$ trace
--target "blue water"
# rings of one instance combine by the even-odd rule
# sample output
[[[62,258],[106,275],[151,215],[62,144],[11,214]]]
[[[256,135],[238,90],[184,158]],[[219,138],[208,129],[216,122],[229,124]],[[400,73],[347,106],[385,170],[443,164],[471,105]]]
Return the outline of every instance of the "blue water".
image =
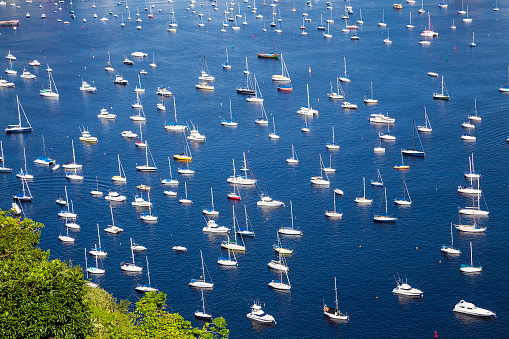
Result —
[[[29,185],[35,200],[23,205],[25,216],[44,223],[40,246],[51,251],[51,256],[84,266],[84,249],[97,243],[96,222],[100,224],[102,240],[109,254],[100,264],[108,273],[92,279],[116,297],[136,302],[140,297],[133,288],[147,280],[146,274],[132,276],[121,273],[120,262],[130,260],[129,238],[147,247],[151,273],[159,289],[168,294],[168,307],[199,326],[192,313],[201,306],[201,293],[186,286],[190,279],[200,277],[200,249],[215,286],[213,291],[205,291],[207,310],[226,319],[233,338],[314,337],[423,336],[458,337],[503,337],[509,325],[507,299],[508,192],[506,179],[509,123],[506,106],[507,96],[497,91],[507,81],[508,5],[499,2],[500,12],[494,12],[491,1],[468,2],[472,24],[464,24],[457,13],[462,1],[449,1],[449,9],[438,9],[438,2],[424,2],[438,36],[429,47],[419,46],[420,34],[427,24],[427,15],[418,15],[419,3],[393,11],[391,1],[366,2],[352,1],[355,22],[361,7],[364,23],[359,30],[357,43],[341,32],[344,1],[333,1],[335,23],[331,26],[332,40],[325,40],[317,29],[321,14],[328,19],[325,1],[314,1],[311,9],[299,0],[295,14],[292,1],[279,1],[283,32],[278,36],[270,27],[271,7],[257,0],[257,9],[265,18],[258,21],[241,1],[242,14],[246,11],[249,25],[236,32],[220,33],[225,3],[218,3],[219,11],[213,11],[209,2],[196,3],[196,15],[186,10],[187,2],[173,2],[179,27],[176,35],[166,32],[171,6],[166,2],[148,1],[155,5],[154,18],[148,20],[144,1],[129,1],[132,21],[128,23],[125,5],[116,6],[114,1],[97,1],[94,11],[90,1],[73,3],[78,19],[69,19],[70,4],[64,3],[61,11],[51,2],[43,2],[43,9],[20,1],[21,8],[0,7],[0,19],[21,19],[19,29],[1,28],[1,55],[10,50],[18,59],[14,66],[20,74],[24,66],[37,76],[36,82],[2,74],[17,85],[15,89],[0,90],[3,126],[15,122],[17,94],[35,131],[27,135],[1,135],[8,164],[16,173],[23,165],[23,146],[35,181]],[[305,236],[289,240],[295,254],[288,258],[291,293],[271,291],[266,284],[277,277],[265,264],[276,257],[272,249],[278,227],[290,224],[290,208],[263,210],[257,207],[258,189],[240,187],[242,201],[234,204],[242,225],[245,205],[257,237],[245,240],[247,253],[238,255],[239,267],[232,269],[219,269],[215,262],[221,254],[220,243],[226,237],[205,235],[200,229],[205,225],[201,210],[210,206],[210,186],[214,191],[219,225],[232,226],[232,202],[225,197],[232,189],[225,181],[232,172],[232,158],[239,169],[244,151],[261,190],[294,207],[295,224]],[[176,97],[179,120],[192,121],[207,138],[204,144],[190,143],[196,176],[179,179],[178,195],[182,197],[186,180],[191,207],[163,195],[160,179],[169,175],[167,157],[182,151],[182,134],[165,132],[164,123],[173,120],[171,100],[166,100],[167,112],[156,111],[158,85],[169,87]],[[458,259],[441,255],[440,246],[450,242],[450,222],[456,222],[458,207],[470,206],[471,199],[455,193],[473,151],[490,217],[477,221],[488,228],[485,235],[454,234],[455,244],[464,252]],[[139,70],[150,72],[141,78],[146,91],[141,97],[148,121],[141,126],[159,170],[154,174],[137,173],[134,166],[145,162],[145,152],[119,135],[124,129],[139,133],[139,125],[129,120]],[[274,116],[281,140],[268,140],[269,128],[253,124],[261,115],[259,105],[247,103],[234,87],[246,83],[243,71],[246,57],[259,82],[269,120]],[[375,179],[379,168],[387,188],[389,213],[399,218],[395,225],[374,224],[371,217],[379,210],[383,197],[382,189],[366,187],[374,201],[371,206],[357,206],[352,200],[361,193],[362,178]],[[78,160],[83,164],[84,183],[67,182],[63,170],[54,171],[31,163],[42,151],[42,133],[51,154],[60,164],[72,160],[71,139],[75,141]],[[57,241],[62,228],[55,200],[63,195],[66,185],[82,228],[72,246]],[[434,131],[421,137],[426,159],[405,159],[411,170],[398,173],[392,167],[401,162],[400,149],[413,146],[412,121],[423,125],[425,105]],[[283,52],[294,87],[293,93],[279,93],[270,75],[280,73],[280,61],[256,59],[256,53],[264,51],[264,37],[269,51]],[[382,128],[368,123],[369,114],[383,112],[397,119],[391,131],[397,138],[380,157],[372,152]],[[152,186],[151,198],[159,218],[157,225],[140,222],[138,211],[130,204],[140,183]],[[360,106],[357,111],[346,111],[327,98],[330,83],[343,73],[345,56],[352,83],[343,86],[348,100]],[[104,193],[113,188],[129,198],[125,204],[113,204],[115,223],[124,229],[123,234],[109,235],[101,230],[111,222],[108,202],[88,194],[97,184]],[[337,276],[341,308],[351,316],[348,323],[335,324],[323,318],[321,303],[334,304],[333,276]],[[494,321],[455,315],[451,310],[461,298],[498,313]],[[391,293],[397,272],[425,294],[422,300],[399,299]],[[254,299],[259,299],[278,324],[270,327],[253,324],[245,318]],[[461,142],[461,124],[473,110],[475,97],[482,122],[475,128],[476,143]],[[309,178],[319,174],[319,154],[336,169],[329,188],[311,187]],[[213,94],[194,90],[204,56],[216,81]],[[309,120],[311,132],[305,136],[300,130],[305,121],[295,112],[306,103],[306,83],[319,116]],[[22,190],[14,174],[2,174],[2,210],[10,207],[12,195]],[[46,62],[50,65],[60,96],[59,101],[43,99],[37,92],[47,84]],[[460,274],[459,265],[469,262],[469,241],[483,268],[481,275]],[[325,220],[324,211],[333,208],[333,189],[337,187],[346,193],[336,201],[344,214],[341,220]],[[449,102],[434,101],[431,94],[440,89],[440,79],[425,75],[431,70],[443,76],[451,98]],[[110,51],[113,67],[131,82],[128,87],[114,86],[112,74],[103,71]],[[402,195],[404,178],[414,204],[408,208],[399,208],[391,202]],[[115,155],[119,154],[127,176],[127,185],[114,185],[109,179],[119,171]],[[78,142],[81,125],[100,139],[96,146]],[[235,130],[220,126],[221,119],[229,116],[228,100],[240,125]],[[123,66],[123,55],[136,51],[150,53],[147,59],[134,58],[134,66]],[[369,94],[371,80],[380,104],[368,107],[361,102]],[[118,116],[115,122],[104,122],[96,117],[103,106]],[[333,124],[341,151],[327,152],[325,144],[331,141]],[[383,11],[393,45],[382,44],[388,32],[377,27]],[[80,93],[81,78],[99,88],[96,94]],[[293,144],[301,162],[296,167],[285,164]],[[309,12],[308,36],[301,36],[302,12]],[[207,18],[210,10],[212,21],[200,30],[198,12]],[[188,247],[187,254],[175,254],[170,247],[178,244]],[[142,31],[135,29],[136,7],[140,8]],[[232,70],[222,70],[227,47]],[[406,30],[410,10],[416,29]],[[145,254],[136,254],[136,263],[144,266]],[[43,64],[38,68],[27,66],[35,58]],[[468,47],[475,30],[477,48]],[[157,69],[148,68],[154,51]],[[184,165],[172,161],[173,171]],[[122,12],[127,27],[120,28]],[[454,18],[457,30],[449,29]],[[119,18],[107,14],[111,9]],[[1,68],[9,64],[2,58]],[[264,20],[268,31],[262,32]]]

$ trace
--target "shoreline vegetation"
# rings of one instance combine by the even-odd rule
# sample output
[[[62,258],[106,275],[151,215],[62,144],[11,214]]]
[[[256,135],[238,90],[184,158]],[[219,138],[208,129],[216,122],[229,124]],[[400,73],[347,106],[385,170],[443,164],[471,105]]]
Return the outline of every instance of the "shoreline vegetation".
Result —
[[[202,328],[194,327],[179,314],[166,311],[166,295],[162,292],[149,292],[133,305],[127,300],[118,300],[105,290],[88,286],[81,267],[58,259],[49,261],[49,250],[45,251],[38,248],[41,230],[45,226],[30,219],[17,218],[11,211],[0,211],[0,338],[82,338],[86,339],[119,338],[185,338],[226,339],[230,336],[224,318],[215,318],[212,323],[206,323]]]

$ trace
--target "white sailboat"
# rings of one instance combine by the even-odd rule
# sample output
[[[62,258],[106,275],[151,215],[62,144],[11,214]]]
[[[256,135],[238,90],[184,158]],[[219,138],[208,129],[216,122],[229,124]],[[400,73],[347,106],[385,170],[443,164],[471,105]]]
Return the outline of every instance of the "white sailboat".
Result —
[[[131,248],[132,259],[132,263],[130,262],[125,262],[121,263],[121,270],[125,272],[133,272],[137,273],[142,272],[143,268],[140,266],[136,266],[134,256],[134,252],[132,247],[133,245],[132,238],[130,238]]]
[[[115,225],[114,220],[112,209],[112,207],[110,204],[110,211],[112,219],[112,224],[110,225],[108,225],[108,227],[104,229],[107,233],[116,234],[120,232],[123,232],[123,229]]]
[[[404,181],[404,185],[403,196],[401,199],[396,198],[394,202],[395,202],[396,205],[404,206],[408,206],[412,204],[412,202],[405,180],[402,181]],[[408,196],[408,200],[407,198]]]
[[[119,158],[119,154],[117,154],[118,159],[119,171],[119,175],[116,175],[111,178],[111,180],[117,182],[121,182],[125,183],[126,182],[126,178],[125,173]]]
[[[44,89],[40,91],[40,95],[44,97],[53,98],[54,98],[58,99],[59,97],[58,91],[55,83],[52,76],[52,72],[48,72],[49,80],[49,87],[48,89]]]
[[[205,307],[205,303],[204,299],[203,290],[201,291],[202,295],[202,311],[199,310],[195,311],[195,317],[202,320],[212,320],[212,315],[206,313]]]
[[[236,175],[236,170],[234,160],[233,158],[233,175],[228,178],[227,182],[231,184],[242,185],[255,185],[257,181],[256,179],[252,178],[248,178],[247,173],[247,172],[251,172],[246,159],[245,152],[243,152],[244,166],[244,167],[240,169],[246,174],[242,175]],[[252,172],[251,175],[253,177]]]
[[[291,227],[287,227],[283,226],[278,230],[278,234],[288,235],[293,236],[301,236],[304,234],[299,229],[295,229],[294,226],[293,209],[293,205],[291,201],[290,200],[291,214]]]
[[[89,252],[90,255],[98,257],[106,257],[107,255],[107,253],[103,247],[102,248],[98,222],[97,225],[98,243],[99,244],[94,246],[96,247],[90,249]]]
[[[307,84],[307,103],[308,103],[307,107],[301,107],[297,112],[297,114],[300,114],[306,116],[311,116],[318,115],[318,110],[312,108],[309,91],[309,84]]]
[[[363,176],[363,196],[361,197],[356,197],[354,201],[358,204],[371,204],[373,201],[373,199],[370,199],[366,198],[365,182],[365,178]]]
[[[500,88],[499,86],[499,91],[502,92],[509,92],[509,65],[508,68],[508,84],[507,86],[503,86],[503,84]]]
[[[105,270],[104,269],[100,269],[98,265],[98,256],[95,256],[96,264],[95,268],[94,266],[88,267],[87,260],[87,251],[85,247],[85,253],[86,267],[86,271],[91,274],[104,274],[105,272]]]
[[[33,197],[30,191],[27,181],[23,178],[21,179],[22,183],[22,193],[18,193],[14,195],[13,196],[14,200],[21,202],[31,201],[33,198]]]
[[[184,204],[192,204],[192,200],[188,199],[187,188],[187,182],[185,182],[185,197],[180,199],[179,198],[179,203]]]
[[[98,183],[98,179],[96,175],[96,189],[91,191],[92,192],[90,192],[92,196],[99,197],[103,196],[103,192],[101,191],[99,191]]]
[[[289,164],[298,164],[299,162],[299,160],[295,151],[294,146],[292,143],[292,156],[291,158],[287,158],[286,161]]]
[[[172,176],[171,163],[169,156],[168,158],[169,167],[170,173],[170,178],[165,178],[161,180],[161,184],[166,185],[178,185],[178,180],[173,178]]]
[[[272,81],[279,82],[290,82],[291,80],[288,70],[284,61],[283,54],[281,54],[281,74],[278,74],[272,75]]]
[[[447,254],[456,255],[460,255],[461,253],[460,249],[454,248],[453,231],[453,225],[451,221],[451,245],[442,245],[441,250],[441,252],[443,252]]]
[[[196,288],[213,288],[214,284],[213,282],[207,282],[205,279],[205,265],[204,263],[202,251],[200,249],[201,260],[202,270],[202,274],[200,278],[201,279],[191,279],[189,286]]]
[[[138,286],[134,289],[138,292],[143,293],[152,292],[156,292],[160,291],[155,287],[152,287],[151,285],[150,276],[149,265],[148,261],[148,257],[146,257],[147,272],[148,284],[146,285],[140,284],[136,285]]]
[[[473,218],[473,223],[472,225],[468,224],[462,224],[461,219],[461,215],[462,214],[458,213],[459,219],[459,224],[454,225],[456,229],[462,232],[471,233],[480,233],[485,232],[487,228],[485,227],[481,227],[476,224],[475,212],[472,214]]]
[[[1,159],[0,173],[8,173],[12,172],[12,169],[8,167],[5,166],[6,162],[6,161],[3,150],[3,143],[4,142],[0,141],[0,148],[1,154],[0,161]]]
[[[113,72],[115,71],[113,67],[112,68],[111,59],[110,53],[108,50],[108,60],[107,64],[105,68],[105,71],[109,72]]]
[[[478,266],[474,266],[473,263],[473,255],[472,242],[470,242],[470,265],[466,264],[462,264],[460,267],[460,271],[466,273],[475,273],[480,272],[482,271],[482,267],[478,262]]]
[[[288,271],[280,271],[280,278],[279,280],[273,279],[268,285],[269,287],[280,290],[290,290],[291,288],[291,284],[289,280],[288,273]],[[286,284],[283,280],[283,272],[286,277]]]
[[[17,178],[22,179],[29,180],[33,180],[34,178],[34,176],[32,174],[28,173],[27,166],[26,157],[26,153],[25,148],[23,148],[24,152],[24,171],[22,168],[16,175]]]
[[[217,216],[219,215],[219,212],[214,209],[214,199],[212,187],[211,188],[211,208],[205,209],[204,208],[202,212],[204,215]]]
[[[337,92],[333,92],[333,87],[331,82],[330,85],[331,89],[330,93],[327,94],[329,98],[329,99],[336,100],[341,100],[345,98],[345,95],[343,89],[341,85],[338,76],[336,80],[337,84]]]
[[[232,206],[233,215],[232,220],[233,218],[233,224],[234,238],[235,239],[231,240],[227,233],[227,240],[222,242],[221,243],[221,248],[234,250],[235,251],[240,251],[245,252],[246,250],[243,240],[243,236],[241,234],[240,237],[242,244],[239,244],[237,240],[237,228],[238,222],[235,213],[235,206]]]
[[[335,308],[330,308],[326,306],[328,305],[323,304],[323,311],[324,315],[334,320],[340,320],[344,321],[344,320],[348,321],[349,320],[349,316],[345,313],[345,314],[341,313],[338,303],[338,295],[337,290],[336,277],[334,277],[335,285]]]
[[[338,78],[341,82],[350,83],[351,81],[348,75],[347,70],[346,61],[346,57],[344,57],[344,76]]]
[[[325,166],[324,166],[322,158],[320,153],[319,157],[320,159],[320,176],[317,176],[311,177],[311,184],[317,185],[326,186],[330,185],[330,182],[326,172],[325,173],[326,179],[323,178],[323,170]]]
[[[379,169],[377,169],[377,171],[378,175],[376,180],[371,180],[371,185],[373,186],[382,187],[384,185],[382,177]]]
[[[289,268],[288,267],[286,264],[286,262],[283,255],[279,252],[278,253],[278,260],[271,260],[267,265],[268,267],[277,271],[280,271],[287,272]]]
[[[476,102],[476,97],[474,100],[474,115],[468,115],[468,120],[470,121],[477,122],[481,122],[482,120],[482,119],[478,114]]]
[[[228,127],[237,127],[238,125],[237,121],[234,119],[232,110],[231,105],[231,100],[230,98],[230,103],[229,107],[230,111],[230,119],[222,119],[221,121],[221,125]]]
[[[226,52],[226,62],[222,64],[222,67],[225,69],[231,69],[231,64],[229,62],[227,48],[225,48]],[[246,58],[246,64],[247,62],[247,56]]]
[[[64,235],[60,234],[58,237],[59,240],[63,242],[70,243],[74,243],[75,240],[76,239],[69,235],[69,229],[70,228],[66,227],[66,234]]]
[[[425,119],[425,125],[423,126],[417,126],[417,128],[418,132],[429,133],[431,133],[432,129],[428,116],[426,111],[426,107],[424,107]]]
[[[378,103],[378,99],[375,98],[373,90],[372,81],[371,83],[371,94],[369,98],[364,97],[364,103],[367,104],[376,104]]]
[[[221,266],[226,266],[230,267],[234,266],[238,266],[238,263],[236,259],[235,252],[229,248],[227,249],[228,253],[228,256],[226,257],[222,257],[224,256],[219,257],[217,261],[217,264]]]
[[[81,169],[83,165],[76,162],[76,157],[74,145],[73,139],[72,141],[71,139],[72,143],[73,157],[73,161],[71,162],[66,163],[62,165],[63,169],[68,170],[74,170]]]
[[[262,103],[261,107],[262,117],[255,120],[255,124],[262,126],[268,126],[268,120],[267,115],[265,111],[263,103]]]
[[[334,126],[332,126],[332,142],[326,144],[326,148],[330,150],[337,150],[341,147],[340,146],[335,144],[335,139]]]
[[[146,164],[144,165],[140,165],[136,166],[137,171],[146,172],[155,172],[157,169],[153,158],[151,153],[147,142],[145,141],[147,143],[147,147],[145,148],[146,158]],[[149,152],[151,157],[153,165],[149,165],[149,161],[148,156]]]
[[[254,237],[255,235],[254,231],[252,230],[252,226],[249,218],[248,218],[246,205],[244,205],[245,215],[245,224],[246,224],[245,228],[240,227],[240,225],[237,226],[239,226],[237,232],[240,236]],[[251,224],[251,228],[250,226]]]
[[[5,129],[5,133],[9,134],[10,133],[22,133],[31,132],[34,130],[33,129],[29,122],[25,112],[21,104],[17,95],[16,96],[17,103],[18,119],[18,124],[14,125],[8,125]],[[22,123],[21,116],[21,112],[23,112],[23,114],[28,125],[29,126],[23,126]]]
[[[448,94],[444,81],[444,80],[442,75],[441,88],[441,92],[439,93],[435,92],[434,94],[433,92],[433,99],[442,100],[449,100],[450,98],[450,96]],[[445,94],[444,92],[445,89]]]
[[[279,139],[280,137],[278,133],[277,132],[276,126],[274,118],[274,115],[273,117],[273,132],[269,132],[269,138],[272,139]]]
[[[390,222],[394,222],[398,219],[396,217],[392,217],[387,214],[387,199],[386,188],[384,189],[385,207],[385,213],[384,215],[376,214],[374,216],[374,221],[379,222],[385,222],[383,223]]]
[[[173,99],[174,112],[175,122],[166,122],[165,125],[165,129],[171,131],[185,131],[187,128],[188,127],[184,124],[179,124],[177,121],[177,114],[175,96]]]
[[[334,168],[332,168],[331,161],[331,159],[332,155],[330,153],[330,158],[329,167],[324,167],[323,169],[324,173],[333,173],[337,170]]]
[[[247,102],[259,103],[263,103],[264,100],[262,96],[261,91],[259,87],[258,83],[256,79],[256,75],[253,74],[254,82],[254,84],[255,96],[250,96],[247,98],[246,99]]]
[[[325,211],[325,216],[329,218],[342,218],[343,214],[344,213],[337,212],[336,207],[336,194],[333,194],[334,202],[334,210],[330,211]]]
[[[332,37],[332,34],[330,32],[330,25],[331,24],[327,23],[327,32],[323,32],[323,34],[324,38],[329,39],[333,38]]]
[[[381,27],[386,27],[385,19],[384,10],[383,8],[383,12],[382,21],[378,22],[378,26]]]

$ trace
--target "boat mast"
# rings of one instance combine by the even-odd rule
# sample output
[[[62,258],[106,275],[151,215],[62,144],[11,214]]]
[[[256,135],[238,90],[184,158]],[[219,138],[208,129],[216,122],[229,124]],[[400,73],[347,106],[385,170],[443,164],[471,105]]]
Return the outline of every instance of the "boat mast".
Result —
[[[363,197],[365,200],[365,177],[363,177]]]
[[[204,264],[202,250],[200,250],[201,259],[202,265],[202,272],[203,280],[205,283],[205,277]]]
[[[101,241],[99,229],[99,226],[97,222],[98,240],[99,238],[99,249],[101,249],[102,251]]]
[[[151,285],[150,282],[150,275],[149,268],[148,257],[146,257],[147,269],[148,283],[149,287]],[[202,292],[203,294],[203,291]]]
[[[173,97],[174,111],[175,119],[175,123],[177,123],[177,115],[176,106],[175,97]]]
[[[307,97],[308,105],[308,109],[311,109],[310,101],[309,90],[309,84],[307,84]]]
[[[211,195],[212,207],[212,211],[214,208],[214,204],[213,193],[212,186],[211,188]]]
[[[386,190],[386,186],[385,189],[385,195],[384,193],[385,197],[385,204],[386,214],[385,214],[387,217],[387,199]]]
[[[133,264],[135,264],[134,255],[133,249],[133,245],[132,238],[130,238],[131,246],[131,250],[132,254]]]
[[[290,201],[291,209],[291,222],[292,228],[291,226],[292,230],[294,228],[293,213],[293,208],[292,201]]]
[[[337,290],[336,277],[334,278],[335,282],[335,300],[336,312],[338,312],[339,311],[338,302]]]

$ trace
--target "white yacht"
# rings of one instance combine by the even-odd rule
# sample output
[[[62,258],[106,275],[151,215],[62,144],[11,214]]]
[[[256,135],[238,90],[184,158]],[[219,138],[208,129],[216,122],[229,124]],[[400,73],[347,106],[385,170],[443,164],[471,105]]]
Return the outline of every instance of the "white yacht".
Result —
[[[88,84],[86,81],[82,81],[82,86],[81,84],[80,90],[86,92],[96,92],[97,90],[97,88]]]
[[[475,316],[486,317],[496,317],[496,313],[486,309],[480,308],[471,303],[461,300],[460,302],[456,304],[453,310],[455,312],[462,313]]]
[[[108,112],[108,110],[104,108],[103,107],[100,111],[100,115],[99,113],[98,118],[110,120],[115,120],[117,115]]]
[[[396,281],[397,282],[397,286],[393,289],[393,293],[396,294],[406,296],[414,297],[418,297],[422,298],[424,293],[420,290],[416,288],[411,287],[407,282],[408,281],[403,282],[401,278]]]
[[[105,198],[105,200],[118,202],[122,202],[126,201],[126,196],[121,195],[117,192],[110,190],[108,194]]]
[[[202,230],[203,232],[214,233],[227,233],[231,230],[230,229],[224,226],[219,226],[214,220],[210,219],[211,220],[207,220],[207,224]]]
[[[98,142],[98,138],[97,137],[93,137],[88,130],[83,127],[83,128],[81,131],[82,135],[79,139],[80,141],[88,143],[95,144]]]
[[[262,308],[259,302],[255,301],[253,305],[251,307],[251,312],[247,314],[247,318],[250,320],[262,323],[269,324],[275,323],[275,320],[273,316],[265,313]]]
[[[257,203],[257,206],[262,207],[284,207],[285,205],[284,203],[280,201],[274,200],[269,196],[266,194],[261,194],[260,199]]]

